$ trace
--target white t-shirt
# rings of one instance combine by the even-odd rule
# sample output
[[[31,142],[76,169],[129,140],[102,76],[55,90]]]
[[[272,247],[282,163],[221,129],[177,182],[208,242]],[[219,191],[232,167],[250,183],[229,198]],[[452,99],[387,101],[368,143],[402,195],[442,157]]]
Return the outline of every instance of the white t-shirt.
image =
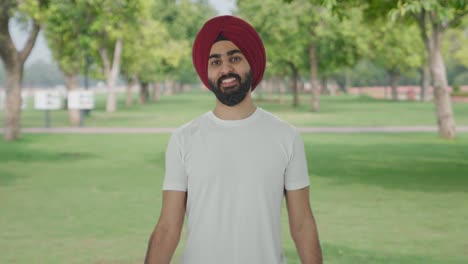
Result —
[[[241,120],[223,120],[217,117],[210,111],[174,131],[170,139],[166,153],[166,169],[163,190],[187,191],[187,235],[182,264],[282,264],[286,262],[283,254],[281,236],[281,208],[285,190],[295,190],[309,186],[309,178],[303,142],[297,129],[258,107],[251,116]]]

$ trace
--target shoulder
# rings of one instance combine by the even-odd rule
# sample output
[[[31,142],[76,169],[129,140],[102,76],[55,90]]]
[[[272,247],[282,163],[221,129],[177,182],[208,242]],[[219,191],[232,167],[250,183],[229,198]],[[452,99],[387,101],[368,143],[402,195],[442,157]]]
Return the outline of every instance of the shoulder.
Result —
[[[269,131],[273,133],[294,138],[298,132],[298,128],[295,126],[285,121],[276,115],[272,113],[261,108],[262,114],[262,120],[261,124]]]
[[[208,113],[204,113],[206,114],[201,115],[190,121],[178,127],[172,131],[172,137],[181,144],[183,145],[189,138],[199,131],[203,124],[207,118]]]

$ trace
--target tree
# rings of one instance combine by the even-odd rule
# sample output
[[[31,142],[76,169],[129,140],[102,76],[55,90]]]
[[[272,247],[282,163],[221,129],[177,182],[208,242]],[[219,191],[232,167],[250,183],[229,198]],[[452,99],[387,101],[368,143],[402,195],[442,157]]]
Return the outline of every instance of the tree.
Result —
[[[336,78],[340,75],[344,75],[345,80],[342,88],[346,93],[350,84],[350,74],[348,70],[357,64],[358,60],[365,56],[368,49],[368,44],[370,40],[370,33],[368,27],[364,26],[362,22],[362,10],[358,8],[352,8],[346,11],[346,17],[342,19],[338,19],[338,17],[333,17],[332,14],[327,14],[327,19],[322,19],[322,24],[317,30],[319,36],[316,41],[316,56],[319,58],[317,67],[319,73],[324,81],[323,88],[326,88],[326,81],[329,77]]]
[[[199,79],[192,65],[191,56],[191,44],[195,38],[199,30],[206,21],[211,17],[215,15],[214,9],[209,5],[207,1],[201,0],[196,1],[186,0],[175,1],[171,0],[157,1],[152,10],[153,18],[159,21],[167,27],[171,39],[174,43],[178,43],[178,50],[170,49],[168,51],[179,53],[179,62],[175,64],[167,63],[164,66],[164,77],[166,80],[166,84],[173,83],[173,79],[181,83],[193,82]],[[173,54],[173,59],[177,58]]]
[[[273,72],[278,75],[284,75],[289,72],[290,86],[293,95],[293,105],[295,108],[299,104],[297,83],[299,79],[299,73],[305,66],[307,62],[307,48],[308,37],[303,35],[297,17],[301,15],[301,10],[285,3],[272,0],[267,1],[239,1],[238,5],[239,9],[239,14],[246,18],[254,26],[261,36],[265,46],[267,58],[267,72]]]
[[[179,65],[182,58],[189,56],[189,45],[187,41],[178,41],[171,38],[165,25],[160,22],[149,17],[144,21],[142,21],[143,25],[140,29],[130,32],[125,37],[127,45],[123,53],[123,62],[122,69],[126,76],[136,79],[141,83],[140,103],[146,103],[149,98],[149,85],[163,80],[167,73],[168,68],[175,68]]]
[[[21,96],[21,90],[24,64],[30,53],[34,45],[40,29],[40,25],[43,13],[47,7],[48,1],[44,0],[31,0],[27,1],[3,0],[0,4],[0,54],[6,73],[6,103],[4,115],[4,136],[5,140],[10,141],[17,139],[20,135]],[[26,24],[30,26],[30,33],[24,46],[20,51],[16,48],[12,40],[8,25],[11,19],[15,19],[15,15],[19,18]]]
[[[320,74],[324,76],[355,64],[360,53],[356,29],[355,25],[357,20],[353,13],[349,20],[340,20],[331,15],[330,11],[319,5],[319,1],[295,0],[297,1],[278,1],[238,1],[240,14],[247,17],[257,29],[264,40],[267,51],[267,59],[272,62],[269,66],[289,67],[293,81],[298,75],[294,71],[303,72],[309,71],[312,93],[311,111],[320,111],[320,89],[318,79]],[[292,90],[295,95],[297,87],[293,86]],[[297,98],[293,103],[296,104]]]
[[[140,25],[140,16],[144,11],[149,1],[145,0],[95,0],[91,1],[83,0],[76,0],[77,5],[83,6],[88,22],[90,40],[89,43],[91,54],[102,68],[106,81],[108,92],[106,107],[106,112],[114,112],[117,108],[117,100],[115,86],[120,73],[121,59],[124,42],[124,37],[127,33],[137,29]]]
[[[88,27],[86,14],[82,4],[72,0],[52,0],[49,7],[50,12],[46,21],[45,34],[53,55],[65,77],[65,85],[68,91],[70,91],[78,89],[78,76],[83,66],[86,55],[86,50],[89,50],[86,32]],[[80,122],[80,109],[68,109],[69,115],[69,122],[71,126],[78,126]]]
[[[418,26],[429,57],[429,61],[434,89],[434,102],[436,107],[437,123],[440,136],[447,139],[453,139],[456,134],[456,126],[453,114],[451,100],[449,95],[445,64],[443,60],[441,49],[445,31],[451,27],[457,26],[461,19],[468,14],[468,3],[464,0],[404,0],[392,1],[354,0],[350,1],[340,0],[324,0],[323,4],[329,7],[337,13],[343,12],[350,4],[365,5],[365,11],[372,17],[388,15],[394,21],[413,20]]]
[[[409,26],[405,26],[385,21],[375,21],[369,26],[373,36],[370,39],[369,57],[378,65],[382,66],[386,70],[389,77],[392,90],[392,99],[397,101],[398,97],[397,91],[398,82],[402,74],[420,66],[422,62],[421,51],[423,45],[418,37],[418,30],[415,25]]]

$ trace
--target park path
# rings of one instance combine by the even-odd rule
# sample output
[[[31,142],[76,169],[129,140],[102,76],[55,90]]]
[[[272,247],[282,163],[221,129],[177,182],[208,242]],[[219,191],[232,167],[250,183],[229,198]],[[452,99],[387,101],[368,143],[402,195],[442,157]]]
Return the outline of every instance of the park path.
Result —
[[[79,127],[75,128],[69,127],[56,127],[52,128],[22,128],[20,132],[35,134],[39,133],[54,134],[160,134],[172,132],[175,128],[168,127],[150,128],[138,128],[116,127],[103,128],[101,127]],[[303,133],[390,133],[413,132],[436,132],[438,131],[436,126],[364,126],[362,127],[299,127],[299,130]],[[464,133],[468,132],[468,126],[457,126],[456,132],[460,133]],[[3,129],[0,127],[0,133],[3,133]]]

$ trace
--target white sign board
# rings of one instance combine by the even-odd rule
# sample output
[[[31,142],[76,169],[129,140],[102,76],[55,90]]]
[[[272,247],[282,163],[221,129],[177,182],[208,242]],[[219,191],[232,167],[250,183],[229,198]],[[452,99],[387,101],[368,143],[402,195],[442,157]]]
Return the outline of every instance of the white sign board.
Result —
[[[92,91],[83,90],[80,90],[76,91],[72,91],[68,92],[68,108],[71,109],[93,109],[94,107],[94,95]]]
[[[59,91],[36,91],[34,97],[34,108],[40,110],[57,110],[62,108],[62,97]]]
[[[21,104],[21,109],[23,109],[23,110],[27,108],[28,104],[28,100],[29,98],[27,92],[21,92],[21,100],[22,106]]]
[[[0,91],[0,111],[4,110],[6,106],[6,101],[7,99],[6,94],[4,91]],[[28,97],[26,93],[24,92],[21,93],[22,102],[21,109],[26,109],[27,107],[27,103]]]

